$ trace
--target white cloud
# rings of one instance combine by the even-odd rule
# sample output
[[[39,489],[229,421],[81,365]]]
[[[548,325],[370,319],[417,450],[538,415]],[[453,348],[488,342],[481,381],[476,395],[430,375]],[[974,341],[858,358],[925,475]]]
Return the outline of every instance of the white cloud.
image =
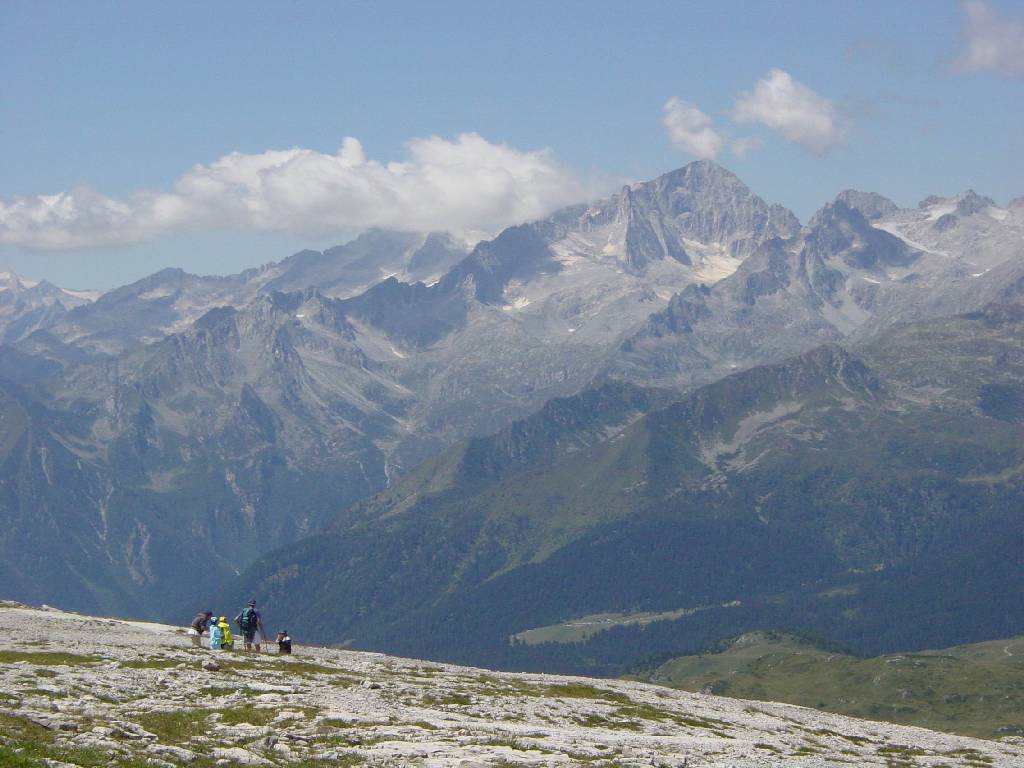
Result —
[[[713,127],[711,118],[703,112],[695,105],[672,96],[666,101],[663,111],[663,124],[673,145],[678,149],[703,159],[715,159],[722,145],[723,139]]]
[[[742,93],[737,97],[732,116],[738,123],[760,123],[778,132],[786,139],[816,154],[823,154],[842,141],[845,135],[839,124],[834,105],[781,69],[772,69],[767,75],[756,83],[752,93]]]
[[[736,139],[732,142],[732,149],[733,155],[739,159],[743,159],[750,152],[760,148],[763,144],[763,140],[759,137],[743,137]]]
[[[358,139],[346,138],[336,155],[299,148],[255,154],[230,153],[207,165],[196,165],[178,178],[170,191],[141,190],[122,200],[109,198],[84,185],[55,195],[18,197],[0,201],[0,242],[31,250],[53,250],[123,245],[153,239],[170,232],[228,229],[286,232],[315,237],[374,226],[411,230],[447,229],[456,232],[496,232],[505,226],[539,218],[564,205],[584,200],[595,192],[556,159],[550,150],[521,151],[503,144],[493,144],[473,132],[448,140],[435,136],[409,141],[406,160],[384,163],[367,158]]]
[[[961,4],[967,17],[967,24],[964,32],[966,49],[960,57],[952,63],[954,70],[962,72],[995,71],[1005,75],[1016,76],[1024,75],[1024,20],[1013,20],[997,17],[989,4],[983,0],[968,0]]]

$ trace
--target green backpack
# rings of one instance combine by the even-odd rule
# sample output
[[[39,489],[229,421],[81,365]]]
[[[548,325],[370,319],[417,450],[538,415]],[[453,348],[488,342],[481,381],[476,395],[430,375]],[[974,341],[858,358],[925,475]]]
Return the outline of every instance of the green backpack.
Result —
[[[254,608],[250,607],[246,607],[241,614],[239,625],[243,633],[248,633],[256,631],[256,612]]]

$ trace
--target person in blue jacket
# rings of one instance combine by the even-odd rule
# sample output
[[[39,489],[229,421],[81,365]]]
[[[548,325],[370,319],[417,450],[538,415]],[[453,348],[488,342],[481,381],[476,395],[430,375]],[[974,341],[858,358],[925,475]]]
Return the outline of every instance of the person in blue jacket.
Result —
[[[210,648],[213,650],[221,650],[224,637],[223,629],[217,623],[211,622],[209,627],[210,643]]]

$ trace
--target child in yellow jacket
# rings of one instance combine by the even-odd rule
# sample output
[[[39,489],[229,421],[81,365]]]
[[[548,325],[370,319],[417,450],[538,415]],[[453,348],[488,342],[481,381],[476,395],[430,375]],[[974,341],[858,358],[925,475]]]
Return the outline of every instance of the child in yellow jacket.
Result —
[[[221,645],[222,649],[233,650],[233,637],[228,623],[225,616],[221,616],[217,623],[223,633],[223,639]]]

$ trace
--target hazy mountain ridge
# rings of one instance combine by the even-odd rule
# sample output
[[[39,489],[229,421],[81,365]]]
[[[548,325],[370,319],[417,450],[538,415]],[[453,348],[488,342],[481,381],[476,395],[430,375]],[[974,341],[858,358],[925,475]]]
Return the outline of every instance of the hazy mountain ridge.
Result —
[[[94,293],[86,291],[71,291],[59,288],[46,281],[28,281],[10,272],[0,272],[0,344],[8,344],[19,341],[37,330],[47,328],[53,325],[70,310],[88,303],[97,297]]]
[[[466,248],[446,233],[418,234],[371,229],[348,243],[321,252],[304,250],[278,262],[226,276],[198,276],[170,267],[128,285],[105,292],[89,294],[90,301],[79,300],[66,312],[35,325],[64,342],[100,355],[115,355],[141,344],[149,344],[182,330],[208,311],[219,306],[243,307],[261,295],[316,288],[327,297],[352,297],[393,274],[408,280],[435,280],[466,254]],[[23,332],[6,340],[16,342],[29,334]]]

